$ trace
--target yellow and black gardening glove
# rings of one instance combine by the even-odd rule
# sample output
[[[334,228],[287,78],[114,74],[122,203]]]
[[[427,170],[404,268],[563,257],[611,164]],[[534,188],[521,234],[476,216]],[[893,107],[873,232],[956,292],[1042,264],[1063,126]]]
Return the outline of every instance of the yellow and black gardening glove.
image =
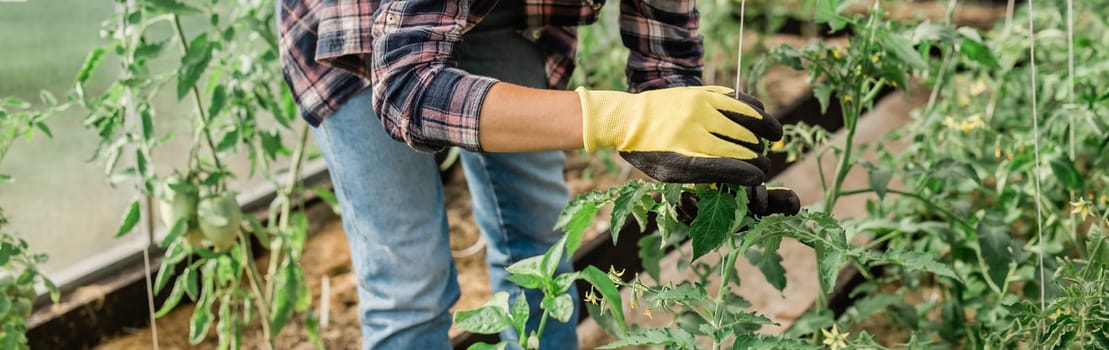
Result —
[[[762,104],[752,97],[737,93],[737,97],[730,96],[734,91],[730,88],[715,86],[677,87],[632,94],[614,91],[591,91],[581,87],[576,90],[580,98],[583,115],[583,135],[585,148],[589,151],[604,147],[615,147],[623,158],[649,176],[659,181],[677,183],[729,183],[750,186],[762,185],[771,162],[762,154],[764,140],[777,141],[782,137],[782,128],[779,122],[765,113]]]

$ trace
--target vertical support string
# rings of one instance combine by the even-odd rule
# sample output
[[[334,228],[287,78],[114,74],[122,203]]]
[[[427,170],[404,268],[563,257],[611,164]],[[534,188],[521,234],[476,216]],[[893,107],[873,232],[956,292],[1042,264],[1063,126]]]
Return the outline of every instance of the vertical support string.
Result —
[[[1007,4],[1006,11],[1006,19],[1004,33],[1007,38],[1011,33],[1012,26],[1015,9],[1015,0],[1009,0]]]
[[[1074,53],[1074,5],[1073,0],[1067,0],[1067,36],[1068,58],[1068,104],[1072,106],[1075,104],[1075,82]],[[1073,163],[1076,159],[1076,148],[1075,113],[1068,113],[1068,127],[1069,137],[1068,152],[1069,160]],[[1079,225],[1077,213],[1072,211],[1070,214],[1070,220],[1072,224],[1072,235],[1077,242]],[[1070,202],[1074,202],[1077,194],[1074,190],[1070,190],[1069,197]]]
[[[144,215],[140,215],[141,226],[145,232],[142,247],[148,314],[150,323],[151,341],[151,349],[159,350],[159,338],[156,320],[156,312],[153,289],[150,250],[155,246],[153,233],[154,229],[152,198],[148,195],[143,195],[142,206]],[[136,42],[132,34],[126,34],[130,31],[128,19],[129,14],[139,6],[136,0],[126,0],[116,5],[116,10],[121,13],[120,24],[123,30],[125,37],[123,44],[125,48],[130,47]],[[137,108],[135,95],[132,88],[125,88],[123,93],[125,124],[130,124],[137,120]],[[131,64],[132,57],[124,56],[121,61],[124,66]]]
[[[745,19],[745,4],[746,0],[740,0],[740,7],[739,30],[737,54],[737,61],[735,86],[734,90],[738,93],[741,89],[741,78],[743,58],[744,25]]]
[[[1031,81],[1031,103],[1033,119],[1034,165],[1033,175],[1035,190],[1035,201],[1037,225],[1038,255],[1041,312],[1046,309],[1046,281],[1044,267],[1044,244],[1042,222],[1040,164],[1040,144],[1039,119],[1037,107],[1037,93],[1038,87],[1035,49],[1034,10],[1032,0],[1028,0],[1029,51],[1030,55]],[[1044,324],[1041,320],[1041,335],[1044,331]]]

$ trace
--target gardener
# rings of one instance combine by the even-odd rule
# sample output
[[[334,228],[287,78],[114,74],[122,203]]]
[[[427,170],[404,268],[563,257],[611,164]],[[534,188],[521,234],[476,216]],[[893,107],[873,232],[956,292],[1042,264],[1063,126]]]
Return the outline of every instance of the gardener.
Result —
[[[359,293],[363,346],[376,349],[448,349],[449,309],[460,293],[450,253],[442,187],[432,152],[454,145],[467,150],[460,155],[472,196],[474,214],[487,243],[487,256],[493,289],[518,295],[518,287],[504,279],[506,265],[544,253],[562,234],[552,230],[558,214],[569,198],[563,176],[564,150],[614,147],[632,164],[656,179],[675,182],[723,182],[760,186],[769,163],[761,154],[763,139],[780,139],[781,127],[751,98],[729,98],[730,88],[700,87],[703,52],[693,0],[623,1],[620,7],[622,40],[631,50],[626,69],[630,88],[639,94],[611,91],[563,91],[574,67],[576,26],[593,23],[604,0],[459,1],[283,0],[279,6],[282,58],[285,78],[329,165],[348,234]],[[547,322],[542,349],[576,349],[575,324],[554,322]],[[533,329],[538,321],[539,292],[529,291]],[[560,272],[570,271],[570,264],[562,263]]]

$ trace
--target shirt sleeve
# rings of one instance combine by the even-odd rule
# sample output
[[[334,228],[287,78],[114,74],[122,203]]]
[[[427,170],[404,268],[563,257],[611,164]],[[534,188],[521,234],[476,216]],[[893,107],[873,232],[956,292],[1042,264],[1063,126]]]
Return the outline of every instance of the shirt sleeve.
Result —
[[[624,44],[630,50],[626,72],[629,88],[633,92],[679,86],[702,86],[703,54],[703,38],[697,31],[699,20],[699,15],[692,0],[622,0],[620,7],[620,19],[621,37]]]
[[[391,136],[420,151],[437,151],[449,146],[458,146],[468,150],[480,151],[479,134],[479,117],[484,99],[496,79],[470,74],[458,69],[457,54],[463,32],[467,29],[470,1],[411,0],[405,1],[384,1],[374,14],[372,28],[373,40],[371,54],[367,58],[373,95],[373,108]]]

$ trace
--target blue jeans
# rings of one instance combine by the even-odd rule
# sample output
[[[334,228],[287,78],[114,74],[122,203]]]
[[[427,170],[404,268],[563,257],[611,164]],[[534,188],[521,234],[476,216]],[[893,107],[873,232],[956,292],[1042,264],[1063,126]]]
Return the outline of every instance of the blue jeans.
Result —
[[[342,220],[349,240],[359,296],[359,309],[364,349],[450,349],[447,333],[452,321],[448,310],[460,296],[455,266],[450,255],[448,226],[444,206],[442,184],[433,155],[417,152],[388,136],[372,110],[370,88],[354,96],[313,131],[329,167],[342,212]],[[565,158],[560,151],[526,153],[462,153],[461,158],[473,202],[474,215],[487,244],[487,261],[493,291],[507,291],[515,298],[521,288],[506,280],[505,267],[525,258],[543,254],[563,233],[552,230],[559,212],[569,199],[562,173]],[[543,86],[545,81],[541,55],[531,44],[509,30],[476,33],[468,37],[463,50],[462,69],[527,86]],[[577,349],[576,310],[569,324],[548,319],[541,349]],[[525,292],[532,310],[529,329],[537,327],[541,313],[538,306],[543,294],[533,290]],[[571,272],[570,263],[564,260],[558,271]],[[517,339],[512,330],[501,334],[502,339]],[[579,299],[572,287],[574,301]]]

